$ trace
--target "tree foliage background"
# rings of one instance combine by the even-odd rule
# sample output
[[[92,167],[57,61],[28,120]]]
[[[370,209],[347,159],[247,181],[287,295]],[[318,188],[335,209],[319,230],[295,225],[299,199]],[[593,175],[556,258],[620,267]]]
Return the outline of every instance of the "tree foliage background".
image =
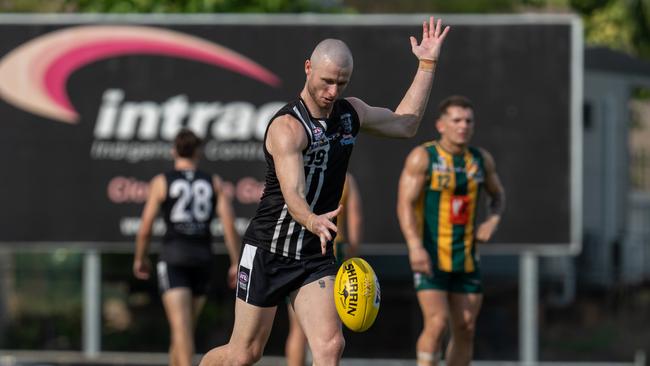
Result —
[[[0,0],[0,12],[70,12],[117,13],[215,13],[238,12],[261,13],[340,12],[367,13],[410,13],[414,12],[435,13],[506,13],[529,12],[576,12],[584,18],[586,42],[591,45],[602,45],[650,60],[650,0],[455,0],[260,0]]]

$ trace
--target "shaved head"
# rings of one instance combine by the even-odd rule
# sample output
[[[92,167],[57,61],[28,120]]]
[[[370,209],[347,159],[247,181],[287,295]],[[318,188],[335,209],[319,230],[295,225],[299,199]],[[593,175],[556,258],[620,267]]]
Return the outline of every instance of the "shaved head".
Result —
[[[353,64],[353,60],[351,52],[348,47],[343,41],[336,39],[325,39],[316,46],[311,55],[310,60],[314,67],[317,67],[324,62],[330,62],[341,68],[348,68],[352,69]]]
[[[341,95],[347,86],[350,80],[353,68],[353,61],[351,53],[346,44],[340,40],[336,39],[325,39],[318,44],[313,51],[310,58],[305,61],[305,67],[306,81],[301,96],[309,106],[311,112],[318,116],[327,117],[331,111],[335,102]]]

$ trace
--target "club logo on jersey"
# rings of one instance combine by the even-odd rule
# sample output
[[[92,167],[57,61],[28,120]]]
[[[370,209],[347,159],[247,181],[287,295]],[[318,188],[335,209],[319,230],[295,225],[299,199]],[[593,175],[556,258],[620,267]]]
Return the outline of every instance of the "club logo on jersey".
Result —
[[[464,225],[468,223],[469,219],[469,212],[468,207],[470,203],[470,198],[467,196],[455,196],[457,195],[451,197],[451,203],[450,207],[451,211],[451,223],[457,225]]]
[[[447,163],[444,157],[439,155],[438,154],[437,161],[432,162],[431,169],[435,172],[448,172],[449,170]]]
[[[344,113],[346,114],[342,114],[340,118],[342,127],[345,134],[351,134],[352,132],[352,121],[351,114],[349,113]]]
[[[323,139],[324,135],[324,132],[322,128],[315,126],[317,127],[313,127],[312,130],[313,138],[315,142],[318,142]]]
[[[477,160],[473,158],[472,159],[466,171],[467,176],[469,179],[473,179],[478,182],[480,183],[484,180],[483,171],[479,168],[479,164]]]
[[[342,137],[339,143],[344,146],[354,144],[356,138],[352,134],[352,118],[350,113],[346,113],[341,115],[340,119],[341,121],[342,133]]]
[[[166,29],[141,26],[113,26],[92,25],[67,28],[49,33],[31,40],[15,49],[0,60],[0,96],[12,105],[38,115],[65,123],[77,123],[79,118],[78,113],[72,105],[67,90],[67,82],[71,75],[81,68],[94,62],[113,57],[129,55],[156,55],[176,57],[200,62],[235,72],[275,87],[280,84],[280,79],[268,70],[242,55],[215,43],[197,37]]]

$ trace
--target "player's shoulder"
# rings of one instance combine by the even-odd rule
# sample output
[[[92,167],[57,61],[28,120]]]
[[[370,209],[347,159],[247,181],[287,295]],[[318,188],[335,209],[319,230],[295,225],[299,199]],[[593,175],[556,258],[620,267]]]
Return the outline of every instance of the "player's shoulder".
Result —
[[[160,173],[152,178],[149,185],[149,189],[150,195],[162,200],[166,194],[167,190],[167,178],[165,173]]]
[[[410,155],[418,156],[422,158],[426,157],[428,159],[432,153],[436,152],[437,140],[430,140],[419,144],[412,148]]]
[[[274,119],[269,127],[269,134],[275,134],[276,132],[281,135],[299,133],[303,133],[304,128],[298,118],[291,114],[283,114],[279,115]]]
[[[468,149],[473,155],[481,156],[479,157],[484,158],[492,158],[492,156],[490,152],[486,149],[482,147],[476,146],[469,146]]]
[[[300,102],[297,98],[296,100],[291,101],[286,104],[282,107],[271,117],[269,122],[268,127],[269,128],[279,121],[299,121],[295,115],[297,109]]]
[[[469,147],[470,152],[475,156],[479,157],[480,159],[486,167],[494,167],[495,165],[495,161],[493,155],[486,149],[482,147],[478,147],[472,146],[473,147]]]
[[[279,109],[277,111],[273,116],[272,119],[273,119],[281,115],[292,113],[295,107],[296,108],[300,103],[300,99],[295,99],[288,102]]]
[[[346,97],[341,99],[341,100],[353,110],[359,119],[360,122],[365,119],[366,111],[371,107],[359,98],[355,97]]]
[[[363,115],[366,109],[369,108],[368,104],[359,98],[355,97],[346,97],[341,99],[339,100],[341,100],[343,104],[348,106],[358,114],[359,114]]]
[[[289,114],[286,115],[278,116],[268,128],[266,136],[266,147],[271,154],[277,148],[284,150],[305,149],[309,142],[305,126],[293,116]]]
[[[340,99],[350,104],[354,107],[355,104],[366,104],[364,101],[357,97],[347,96],[349,97],[347,97]]]
[[[356,109],[360,107],[367,106],[367,105],[364,101],[357,97],[354,97],[351,96],[340,99],[340,100],[346,104],[351,106],[351,107]]]
[[[219,187],[223,182],[223,180],[221,176],[217,174],[211,174],[209,177],[215,187]]]
[[[428,166],[430,159],[430,154],[427,148],[424,144],[421,144],[416,146],[411,150],[406,159],[405,166],[411,169],[422,170],[426,170]]]
[[[438,146],[438,141],[436,140],[430,140],[421,143],[417,146],[427,151],[437,150],[436,149],[437,144]]]
[[[169,172],[164,172],[166,173],[160,173],[156,175],[150,180],[150,184],[157,184],[166,183]]]

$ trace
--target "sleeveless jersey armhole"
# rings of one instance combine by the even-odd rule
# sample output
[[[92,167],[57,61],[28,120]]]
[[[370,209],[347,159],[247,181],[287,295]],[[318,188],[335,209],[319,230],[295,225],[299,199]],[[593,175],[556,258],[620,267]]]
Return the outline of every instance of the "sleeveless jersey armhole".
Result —
[[[276,119],[280,117],[288,114],[295,118],[297,122],[301,124],[306,135],[308,140],[307,146],[302,151],[303,155],[307,151],[312,144],[312,139],[311,132],[305,124],[305,122],[297,115],[291,112],[287,112],[283,113],[278,113],[269,123],[266,128],[264,136],[263,145],[263,151],[267,154],[271,155],[266,146],[266,141],[268,133],[270,126]]]
[[[485,159],[482,150],[478,148],[473,147],[469,147],[470,152],[477,161],[478,161],[479,165],[479,169],[484,172],[486,171],[485,164]]]
[[[426,179],[425,181],[427,186],[430,186],[431,182],[431,178],[433,173],[432,168],[432,159],[434,155],[437,157],[436,143],[432,141],[422,144],[422,145],[427,153],[427,162]]]
[[[347,100],[347,99],[343,98],[339,100],[354,114],[352,121],[353,120],[354,122],[353,129],[353,135],[356,136],[360,131],[360,120],[357,112],[353,105]]]

